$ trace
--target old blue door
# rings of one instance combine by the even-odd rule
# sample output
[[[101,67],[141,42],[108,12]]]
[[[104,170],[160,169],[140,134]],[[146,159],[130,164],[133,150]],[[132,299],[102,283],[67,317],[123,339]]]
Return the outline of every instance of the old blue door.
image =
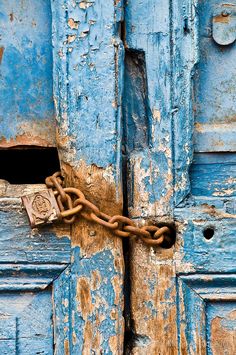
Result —
[[[132,0],[128,1],[46,0],[0,0],[0,100],[0,264],[0,354],[215,354],[235,354],[236,333],[235,278],[235,221],[236,63],[236,1],[222,2],[218,0]],[[89,199],[109,214],[126,213],[139,225],[166,223],[176,227],[176,244],[170,249],[150,248],[137,239],[124,244],[126,267],[125,273],[122,241],[102,227],[81,218],[71,227],[61,224],[31,230],[20,200],[22,195],[45,188],[42,179],[60,166],[67,185],[81,188]]]
[[[130,248],[130,272],[131,288],[130,295],[129,350],[134,354],[235,354],[236,319],[235,290],[236,253],[235,244],[235,194],[236,188],[235,153],[236,131],[235,119],[236,115],[236,11],[236,1],[224,2],[217,0],[171,0],[148,1],[135,0],[125,2],[125,44],[126,48],[124,114],[126,129],[127,174],[130,184],[128,191],[130,215],[142,223],[174,220],[177,234],[174,248],[165,250],[151,250],[133,242]]]

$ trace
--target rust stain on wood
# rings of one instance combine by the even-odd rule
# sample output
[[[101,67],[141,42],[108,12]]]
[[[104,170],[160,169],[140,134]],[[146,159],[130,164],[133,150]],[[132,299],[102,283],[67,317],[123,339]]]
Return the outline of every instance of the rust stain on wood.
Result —
[[[174,252],[170,250],[156,251],[145,248],[140,243],[132,244],[132,253],[130,257],[132,261],[131,268],[131,317],[134,326],[132,330],[137,336],[137,338],[146,339],[145,344],[141,347],[135,344],[131,354],[142,354],[146,353],[157,354],[178,354],[177,343],[176,312],[175,301],[176,292],[175,285],[175,270],[169,255]],[[172,335],[167,340],[166,336],[167,333]],[[143,321],[145,313],[145,322]],[[162,258],[159,257],[162,253]]]
[[[0,47],[0,64],[1,64],[3,56],[4,50],[5,49],[2,45],[2,47]]]
[[[230,19],[230,16],[224,16],[221,15],[213,17],[213,22],[218,23],[222,23],[226,24],[229,23]]]
[[[66,185],[77,187],[82,190],[86,197],[88,199],[97,206],[104,212],[110,215],[120,214],[122,210],[122,202],[121,193],[119,193],[120,199],[117,198],[117,188],[113,176],[113,172],[111,168],[103,169],[94,165],[87,167],[85,163],[81,162],[79,166],[74,171],[69,164],[63,164],[63,174],[66,178]],[[92,222],[88,222],[82,218],[73,226],[72,246],[80,246],[82,254],[88,257],[110,246],[114,255],[120,248],[122,243],[120,238],[114,237],[113,233],[107,230],[107,229]],[[115,256],[115,267],[119,269],[123,269],[123,255]]]
[[[39,135],[33,135],[30,133],[26,132],[8,140],[4,137],[3,136],[0,140],[0,148],[10,148],[20,146],[31,146],[50,147],[54,147],[55,145],[55,141],[53,131],[53,129],[49,129],[49,130],[46,137],[44,133],[43,135],[42,133],[43,137]],[[32,128],[32,122],[31,124],[31,132],[38,132]]]
[[[92,290],[96,290],[100,288],[102,280],[102,278],[100,272],[97,270],[93,270],[91,273],[91,286]]]
[[[65,355],[70,355],[69,342],[67,338],[64,342],[64,347]]]
[[[211,322],[211,346],[213,355],[223,354],[227,353],[227,355],[234,355],[236,352],[236,332],[235,328],[236,314],[236,310],[231,312],[225,317],[215,317]]]
[[[79,309],[81,312],[84,320],[87,320],[89,316],[90,315],[91,315],[93,311],[93,307],[90,289],[90,280],[84,277],[80,277],[77,281],[77,292],[76,296],[78,304]]]

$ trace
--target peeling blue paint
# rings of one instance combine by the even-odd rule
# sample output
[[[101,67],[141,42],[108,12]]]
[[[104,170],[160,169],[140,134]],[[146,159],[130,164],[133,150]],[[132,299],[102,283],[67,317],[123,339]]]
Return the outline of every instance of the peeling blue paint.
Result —
[[[44,144],[53,145],[55,133],[53,137],[48,137],[48,130],[52,132],[54,125],[53,121],[54,117],[53,95],[52,86],[53,81],[52,74],[52,64],[51,23],[51,17],[50,0],[44,1],[40,0],[35,3],[28,1],[19,4],[19,1],[1,1],[0,9],[1,19],[1,35],[0,45],[3,49],[3,53],[0,66],[1,74],[1,87],[0,91],[1,109],[0,113],[1,123],[1,131],[0,138],[4,138],[8,141],[22,135],[33,135],[37,136],[37,130],[40,138],[45,140]],[[34,132],[30,132],[34,123]]]

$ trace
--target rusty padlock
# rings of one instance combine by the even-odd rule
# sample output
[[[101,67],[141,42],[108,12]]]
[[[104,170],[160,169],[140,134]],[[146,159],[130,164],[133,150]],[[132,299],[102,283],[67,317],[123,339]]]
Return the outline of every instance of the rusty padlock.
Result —
[[[34,228],[39,225],[52,223],[54,221],[60,219],[60,211],[55,197],[52,189],[46,189],[48,190],[43,190],[39,192],[33,193],[29,195],[21,197],[22,202],[26,210],[31,227]]]

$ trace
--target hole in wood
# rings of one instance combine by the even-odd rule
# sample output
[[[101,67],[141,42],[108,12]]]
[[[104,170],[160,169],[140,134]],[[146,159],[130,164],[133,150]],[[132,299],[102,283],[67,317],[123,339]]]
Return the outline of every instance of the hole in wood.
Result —
[[[60,170],[60,167],[57,149],[55,148],[36,148],[38,147],[30,148],[20,147],[20,149],[4,149],[0,150],[0,163],[1,169],[0,174],[0,178],[7,181],[12,184],[33,184],[44,183],[45,178],[50,175],[59,170]]]
[[[209,240],[213,237],[215,232],[213,227],[208,227],[204,229],[203,234],[205,239]]]
[[[174,223],[158,223],[158,225],[156,226],[161,227],[168,226],[171,232],[170,233],[169,238],[165,238],[167,239],[161,244],[161,247],[165,249],[169,249],[175,244],[176,240],[176,231]]]

